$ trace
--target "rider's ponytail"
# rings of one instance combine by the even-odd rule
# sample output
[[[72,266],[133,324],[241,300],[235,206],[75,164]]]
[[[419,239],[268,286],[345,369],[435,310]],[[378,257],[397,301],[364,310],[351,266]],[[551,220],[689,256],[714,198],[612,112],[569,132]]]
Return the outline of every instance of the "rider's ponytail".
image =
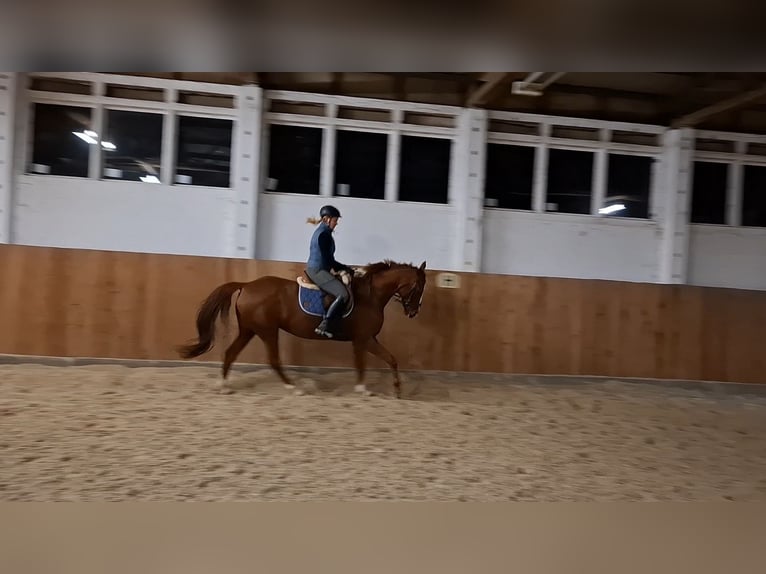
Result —
[[[307,224],[311,224],[315,225],[321,222],[323,220],[316,218],[312,217],[308,217],[306,221]]]

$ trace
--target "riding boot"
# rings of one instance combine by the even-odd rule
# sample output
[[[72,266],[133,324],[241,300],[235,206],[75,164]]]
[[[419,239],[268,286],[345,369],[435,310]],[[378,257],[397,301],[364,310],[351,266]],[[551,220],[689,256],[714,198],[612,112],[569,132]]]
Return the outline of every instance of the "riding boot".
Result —
[[[316,333],[332,339],[337,315],[341,313],[344,302],[343,298],[337,297],[329,307],[320,324],[315,330]]]

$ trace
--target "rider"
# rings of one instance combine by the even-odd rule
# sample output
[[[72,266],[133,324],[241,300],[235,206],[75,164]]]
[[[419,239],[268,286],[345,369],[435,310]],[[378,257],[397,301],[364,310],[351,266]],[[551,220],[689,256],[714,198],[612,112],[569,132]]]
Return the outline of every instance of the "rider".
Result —
[[[334,297],[319,326],[315,329],[316,333],[329,338],[334,337],[329,325],[333,323],[343,311],[349,299],[349,294],[343,283],[330,272],[348,271],[353,277],[353,270],[347,266],[334,260],[335,244],[332,234],[341,215],[338,209],[330,205],[321,207],[320,214],[320,220],[309,219],[309,223],[320,223],[312,235],[306,272],[310,279],[323,291]]]

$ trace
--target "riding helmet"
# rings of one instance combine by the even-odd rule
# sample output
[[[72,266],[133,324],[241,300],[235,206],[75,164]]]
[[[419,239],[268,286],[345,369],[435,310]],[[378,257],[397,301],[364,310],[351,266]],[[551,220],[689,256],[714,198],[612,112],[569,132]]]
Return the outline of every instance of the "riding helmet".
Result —
[[[335,207],[331,205],[324,205],[320,210],[320,217],[324,217],[326,216],[340,218],[341,216],[340,211]]]

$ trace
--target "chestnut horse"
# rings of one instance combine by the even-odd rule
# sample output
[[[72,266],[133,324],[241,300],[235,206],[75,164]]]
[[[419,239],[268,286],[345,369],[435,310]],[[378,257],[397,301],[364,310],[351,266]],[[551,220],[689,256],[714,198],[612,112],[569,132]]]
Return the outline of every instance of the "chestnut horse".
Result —
[[[299,286],[297,281],[274,276],[265,276],[249,282],[232,282],[221,285],[212,291],[199,308],[196,321],[198,340],[178,348],[179,354],[186,359],[198,357],[214,347],[216,318],[221,317],[225,323],[228,318],[232,298],[236,294],[234,306],[239,328],[238,336],[226,350],[222,367],[221,390],[225,391],[226,380],[233,362],[256,334],[266,346],[269,364],[289,389],[294,386],[282,369],[279,353],[278,338],[280,329],[300,338],[328,340],[314,332],[321,318],[305,313],[299,305]],[[356,391],[367,392],[364,384],[365,360],[367,351],[386,362],[391,369],[396,397],[401,399],[401,385],[396,358],[376,339],[384,323],[384,308],[393,297],[401,302],[405,315],[413,319],[420,311],[426,280],[425,261],[418,267],[387,260],[358,269],[350,284],[353,306],[351,314],[342,319],[338,319],[333,340],[351,342],[358,379]]]

